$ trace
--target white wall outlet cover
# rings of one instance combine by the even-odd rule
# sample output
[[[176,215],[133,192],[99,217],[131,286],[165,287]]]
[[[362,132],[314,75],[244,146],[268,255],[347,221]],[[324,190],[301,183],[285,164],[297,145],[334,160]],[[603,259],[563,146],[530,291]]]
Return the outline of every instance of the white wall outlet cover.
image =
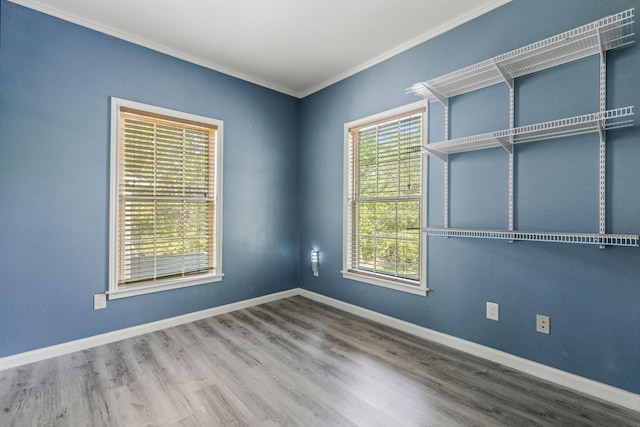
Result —
[[[94,295],[94,310],[102,309],[106,308],[106,294],[98,294]]]
[[[487,302],[486,305],[486,318],[492,320],[498,321],[499,319],[499,304],[491,302]]]

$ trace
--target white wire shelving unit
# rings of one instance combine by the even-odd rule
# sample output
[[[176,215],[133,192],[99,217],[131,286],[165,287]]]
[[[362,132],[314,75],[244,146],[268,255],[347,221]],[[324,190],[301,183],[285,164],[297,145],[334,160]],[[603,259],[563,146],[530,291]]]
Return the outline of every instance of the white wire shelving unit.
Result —
[[[607,246],[639,246],[639,235],[606,234],[606,131],[634,125],[634,106],[606,110],[606,51],[634,43],[634,9],[629,9],[557,35],[430,80],[417,83],[406,91],[432,102],[440,102],[444,108],[444,141],[426,144],[424,148],[427,153],[444,161],[444,227],[427,227],[423,230],[430,236],[475,238],[593,244],[603,248]],[[524,143],[594,132],[599,133],[599,233],[523,232],[514,230],[515,197],[514,192],[514,145]],[[509,192],[508,197],[508,231],[449,228],[449,154],[502,146],[508,153]],[[600,55],[600,107],[598,112],[590,114],[519,127],[515,127],[515,95],[514,86],[516,78],[581,59],[593,55]],[[509,88],[509,129],[449,140],[449,98],[505,82]]]
[[[420,96],[430,101],[442,101],[451,97],[480,89],[590,56],[633,43],[635,34],[633,33],[634,9],[629,9],[557,35],[461,69],[430,80],[414,84],[408,91]]]

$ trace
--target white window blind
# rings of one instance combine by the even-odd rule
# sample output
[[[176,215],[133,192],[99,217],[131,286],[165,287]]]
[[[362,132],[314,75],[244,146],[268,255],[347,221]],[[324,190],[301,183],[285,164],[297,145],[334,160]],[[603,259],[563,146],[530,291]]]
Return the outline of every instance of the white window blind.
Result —
[[[345,244],[347,272],[384,278],[406,285],[421,286],[421,247],[422,165],[422,122],[423,110],[414,110],[397,116],[387,117],[374,122],[348,128],[348,179],[349,183],[345,218],[347,222]]]
[[[116,257],[115,267],[117,279],[109,291],[114,294],[136,288],[179,283],[189,283],[189,279],[207,278],[216,275],[219,257],[217,209],[217,163],[218,124],[201,122],[121,105],[118,112],[117,186]]]

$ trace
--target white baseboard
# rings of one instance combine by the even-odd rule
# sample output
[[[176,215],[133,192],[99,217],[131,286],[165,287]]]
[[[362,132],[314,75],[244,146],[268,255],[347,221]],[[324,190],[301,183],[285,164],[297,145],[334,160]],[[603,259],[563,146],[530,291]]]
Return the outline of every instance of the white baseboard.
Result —
[[[0,358],[0,371],[59,356],[113,342],[203,319],[285,298],[291,297],[299,294],[299,288],[280,292],[207,309],[157,321],[85,338],[18,354],[6,357]]]
[[[322,295],[303,289],[299,289],[299,295],[350,313],[428,340],[433,341],[506,366],[542,379],[574,390],[596,398],[622,406],[640,412],[640,395],[538,363],[469,341],[439,332],[367,309]]]
[[[640,412],[640,395],[633,393],[557,369],[494,349],[420,326],[370,310],[300,288],[297,288],[242,301],[170,318],[73,341],[0,358],[0,371],[94,347],[195,321],[294,296],[299,295],[373,321],[465,352],[520,371],[594,397]]]

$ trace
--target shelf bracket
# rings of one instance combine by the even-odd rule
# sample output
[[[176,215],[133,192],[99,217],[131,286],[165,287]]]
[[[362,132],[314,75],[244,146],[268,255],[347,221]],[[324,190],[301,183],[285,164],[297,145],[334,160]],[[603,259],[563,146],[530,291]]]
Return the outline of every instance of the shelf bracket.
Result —
[[[603,123],[603,120],[598,120],[598,131],[600,135],[599,152],[599,230],[601,235],[606,234],[606,136]],[[605,245],[600,245],[600,249],[605,249]]]
[[[420,82],[422,83],[417,83],[407,90],[408,93],[413,93],[416,95],[420,96],[425,99],[427,98],[432,94],[428,91],[424,82]]]
[[[445,162],[449,161],[448,160],[448,155],[439,151],[431,149],[426,149],[427,153],[436,157],[442,161]]]
[[[605,60],[606,51],[602,38],[601,28],[597,28],[597,38],[599,50],[599,53],[601,61]]]
[[[509,87],[512,91],[514,88],[514,79],[508,76],[501,68],[498,63],[493,64],[495,68],[502,77],[505,82]]]
[[[604,127],[603,125],[604,119],[597,121],[598,130],[600,141],[604,141],[605,140]]]
[[[439,92],[426,83],[423,83],[423,88],[427,91],[439,101],[444,107],[448,107],[448,98],[439,93]]]
[[[502,146],[509,154],[513,154],[513,145],[511,141],[503,139],[504,138],[495,138],[496,142]]]

